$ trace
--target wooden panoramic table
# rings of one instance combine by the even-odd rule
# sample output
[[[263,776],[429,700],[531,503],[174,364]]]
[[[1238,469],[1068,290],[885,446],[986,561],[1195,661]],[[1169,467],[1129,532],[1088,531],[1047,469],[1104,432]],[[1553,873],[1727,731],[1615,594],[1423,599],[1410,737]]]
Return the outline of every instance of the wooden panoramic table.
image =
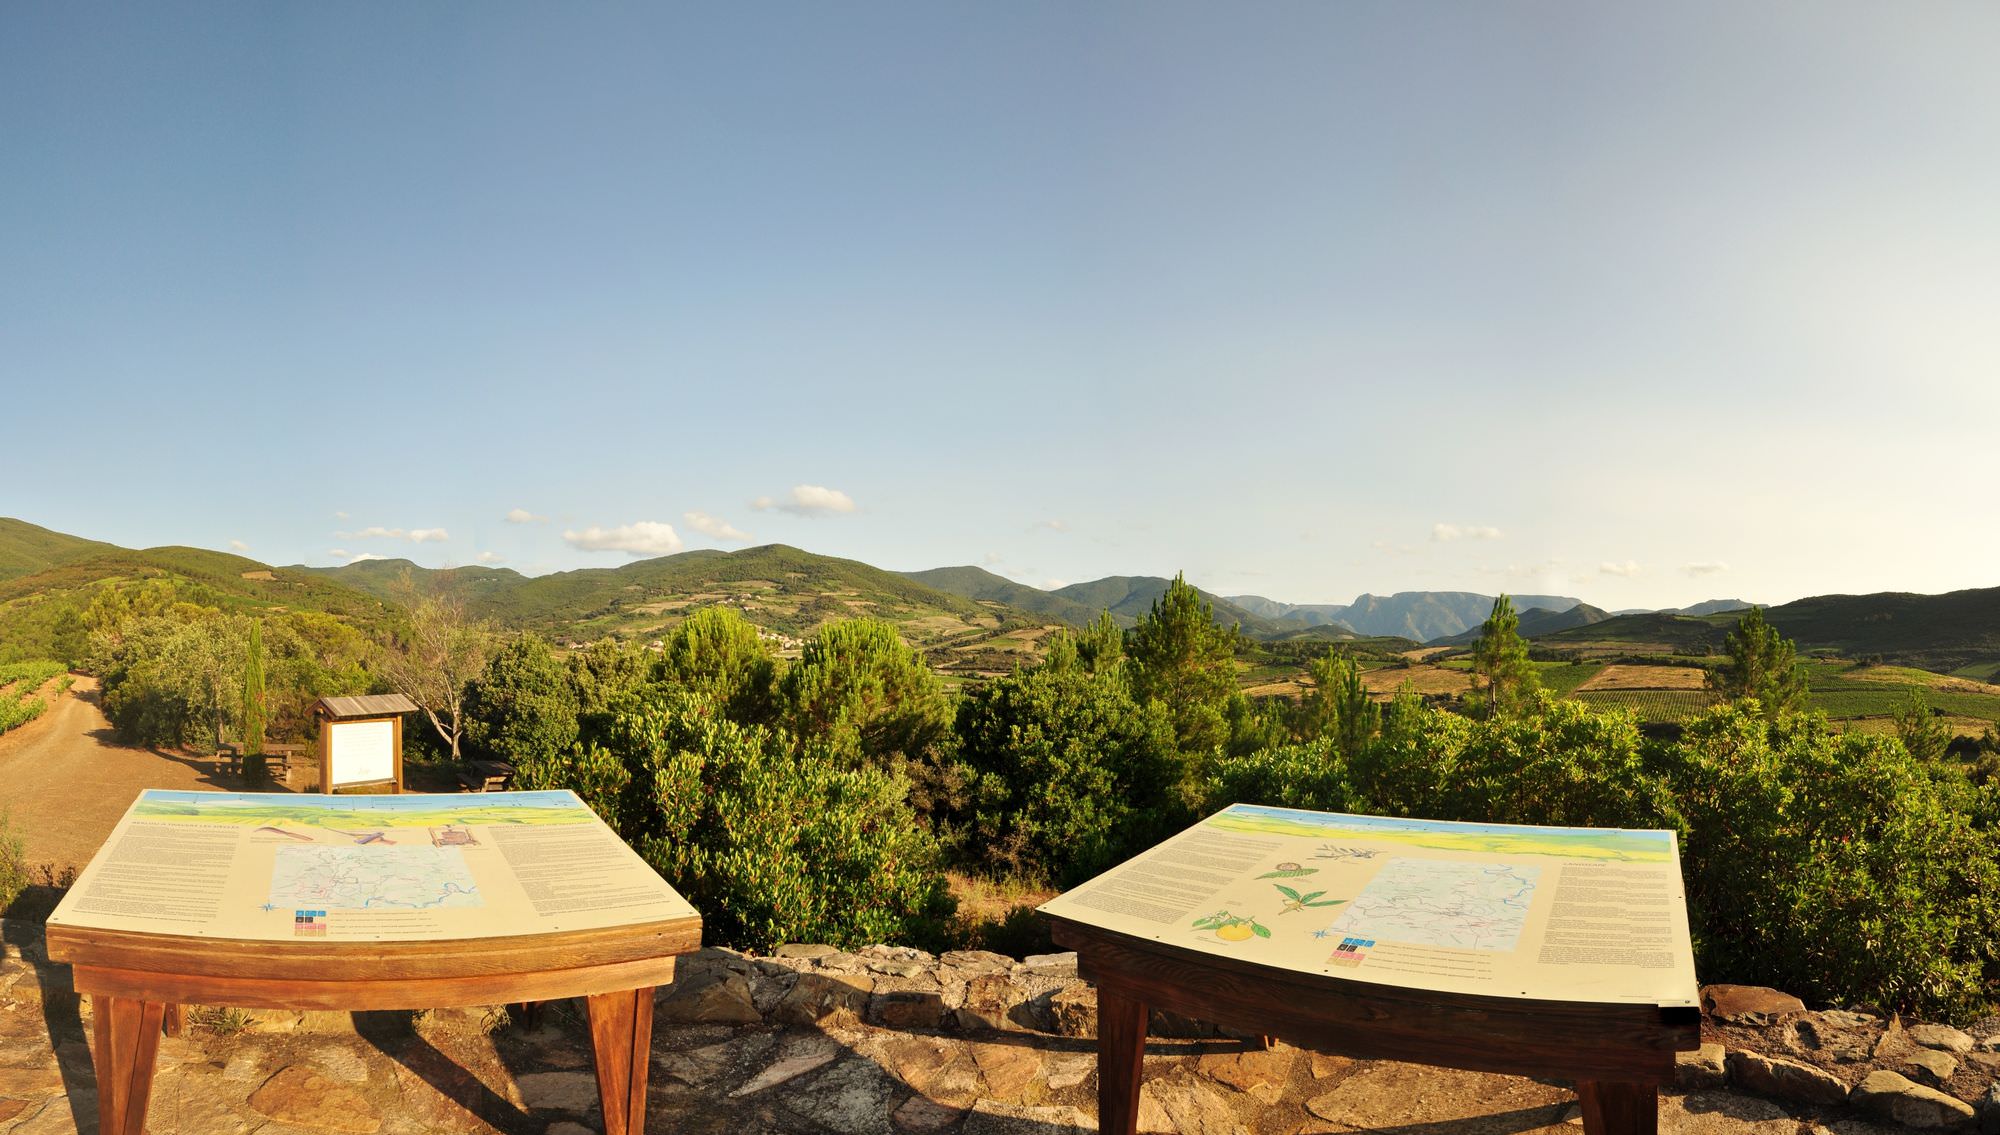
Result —
[[[1238,805],[1043,905],[1058,942],[1078,952],[1079,974],[1098,987],[1099,1132],[1130,1135],[1136,1130],[1147,1017],[1154,1008],[1330,1053],[1575,1081],[1588,1135],[1654,1135],[1659,1087],[1673,1081],[1676,1052],[1699,1048],[1700,1013],[1674,832],[1441,823]]]
[[[297,1010],[421,1009],[585,997],[607,1135],[643,1132],[654,990],[673,979],[676,957],[700,946],[699,914],[570,792],[353,796],[146,791],[141,794],[47,923],[49,956],[73,965],[75,990],[92,996],[100,1130],[106,1135],[142,1135],[161,1026],[187,1004]]]

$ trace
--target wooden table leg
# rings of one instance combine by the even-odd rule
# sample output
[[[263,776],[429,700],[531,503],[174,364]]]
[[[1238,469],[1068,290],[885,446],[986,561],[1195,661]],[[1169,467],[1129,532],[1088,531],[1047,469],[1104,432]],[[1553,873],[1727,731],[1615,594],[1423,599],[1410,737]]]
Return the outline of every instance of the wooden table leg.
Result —
[[[655,991],[650,987],[608,994],[591,995],[586,1000],[606,1135],[643,1135],[646,1122],[646,1096]]]
[[[165,1007],[164,1003],[94,995],[92,1005],[100,1135],[143,1135]]]
[[[167,1004],[163,1006],[162,1031],[163,1035],[170,1037],[179,1037],[182,1033],[184,1025],[184,1006],[179,1004]]]
[[[1656,1086],[1626,1083],[1581,1081],[1576,1084],[1586,1135],[1658,1135],[1658,1091]]]
[[[1100,985],[1098,992],[1099,1135],[1136,1135],[1138,1111],[1149,1010],[1143,1001]]]

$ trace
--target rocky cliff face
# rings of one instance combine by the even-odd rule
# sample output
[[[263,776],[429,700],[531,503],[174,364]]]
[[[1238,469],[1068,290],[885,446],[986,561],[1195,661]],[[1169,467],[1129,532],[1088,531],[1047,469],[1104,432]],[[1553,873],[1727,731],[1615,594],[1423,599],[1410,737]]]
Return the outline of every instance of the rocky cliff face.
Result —
[[[767,958],[709,949],[689,957],[657,1003],[649,1129],[669,1132],[1042,1135],[1095,1128],[1094,996],[1066,954],[1016,960],[976,951],[933,956],[894,946],[851,952],[792,945]],[[157,1135],[469,1132],[578,1135],[599,1129],[588,1041],[575,1006],[554,1003],[527,1021],[495,1009],[383,1014],[193,1012],[185,1034],[163,1041],[149,1129]],[[1872,1135],[1881,1125],[2000,1130],[1993,1080],[2000,1069],[2000,1018],[1962,1030],[1852,1010],[1814,1011],[1776,991],[1711,986],[1703,1051],[1687,1054],[1662,1104],[1662,1130],[1770,1135]],[[1202,1135],[1282,1135],[1396,1129],[1432,1135],[1582,1135],[1569,1085],[1314,1053],[1222,1032],[1197,1022],[1155,1017],[1142,1104],[1142,1131]],[[66,969],[46,963],[37,926],[4,923],[0,937],[0,1133],[30,1135],[91,1129],[96,1091],[87,1044],[89,1007],[68,990]]]

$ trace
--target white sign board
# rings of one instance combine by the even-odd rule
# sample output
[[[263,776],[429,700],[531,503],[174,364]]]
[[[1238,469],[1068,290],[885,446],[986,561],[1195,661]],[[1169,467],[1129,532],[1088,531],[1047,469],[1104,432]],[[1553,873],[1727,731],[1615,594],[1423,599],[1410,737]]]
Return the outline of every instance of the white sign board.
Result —
[[[327,791],[347,786],[376,784],[395,781],[395,720],[385,719],[328,723],[327,728],[328,754]]]

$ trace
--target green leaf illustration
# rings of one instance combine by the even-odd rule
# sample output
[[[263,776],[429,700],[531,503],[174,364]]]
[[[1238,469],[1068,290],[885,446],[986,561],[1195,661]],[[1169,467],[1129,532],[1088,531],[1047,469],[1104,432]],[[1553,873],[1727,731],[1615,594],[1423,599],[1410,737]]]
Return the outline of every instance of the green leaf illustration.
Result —
[[[1253,921],[1250,923],[1253,933],[1259,937],[1267,939],[1271,938],[1272,934],[1270,930],[1258,923]]]
[[[1317,902],[1308,902],[1304,905],[1311,907],[1325,907],[1343,904],[1350,900],[1326,900]]]
[[[1295,901],[1303,901],[1299,893],[1295,890],[1281,884],[1274,884],[1276,890],[1288,898]]]
[[[1296,878],[1317,873],[1318,868],[1298,868],[1287,870],[1275,870],[1258,876],[1259,879]]]
[[[1311,905],[1312,901],[1319,898],[1324,895],[1327,891],[1321,890],[1300,895],[1294,894],[1293,897],[1304,903]]]

